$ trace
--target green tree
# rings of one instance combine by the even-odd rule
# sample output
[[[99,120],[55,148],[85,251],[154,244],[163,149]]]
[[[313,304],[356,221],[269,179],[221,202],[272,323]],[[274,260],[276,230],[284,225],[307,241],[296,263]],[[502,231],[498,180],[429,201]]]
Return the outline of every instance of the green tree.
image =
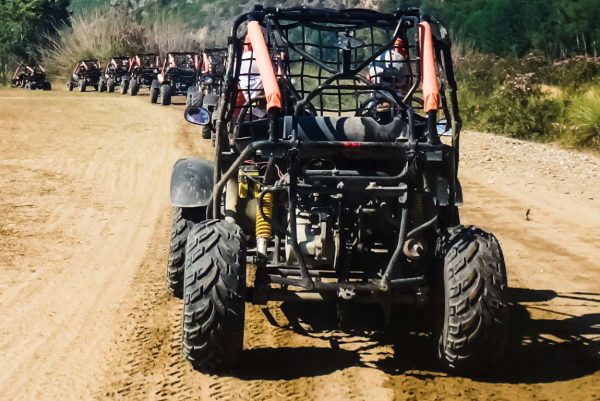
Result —
[[[37,57],[39,48],[44,45],[47,37],[56,33],[57,29],[69,23],[69,16],[68,8],[71,0],[0,0],[0,49],[0,78],[5,84],[10,65],[18,61],[34,61]]]

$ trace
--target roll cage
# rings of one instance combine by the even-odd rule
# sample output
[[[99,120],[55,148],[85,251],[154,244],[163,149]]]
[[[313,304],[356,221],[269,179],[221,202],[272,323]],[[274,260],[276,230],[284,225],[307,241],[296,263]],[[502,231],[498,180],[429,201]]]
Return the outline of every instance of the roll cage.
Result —
[[[145,54],[138,54],[131,58],[129,65],[129,73],[131,73],[137,69],[148,69],[150,68],[157,69],[160,67],[160,63],[159,56],[153,53],[149,53]]]
[[[269,161],[287,159],[289,163],[289,186],[285,188],[275,186],[272,178],[265,177],[257,208],[262,215],[261,203],[266,193],[288,192],[289,232],[295,252],[299,255],[295,213],[297,193],[309,191],[332,191],[331,187],[315,184],[306,188],[298,184],[298,161],[339,156],[363,160],[387,160],[399,165],[399,174],[383,177],[354,175],[319,176],[320,181],[342,183],[336,191],[384,196],[395,196],[404,199],[397,239],[393,253],[380,278],[366,283],[353,283],[353,289],[364,291],[384,291],[395,286],[415,285],[424,280],[422,276],[395,278],[408,227],[408,189],[406,183],[418,181],[424,164],[449,161],[448,205],[455,206],[461,121],[459,115],[449,39],[443,26],[437,21],[414,10],[385,13],[361,9],[336,10],[299,7],[284,9],[259,7],[235,20],[228,41],[228,63],[224,90],[217,119],[216,158],[214,173],[215,185],[208,211],[208,218],[222,218],[224,188],[243,163],[257,156]],[[380,139],[353,141],[333,135],[326,140],[311,141],[301,136],[303,117],[319,124],[335,124],[358,118],[359,123],[368,122],[359,114],[365,103],[377,98],[378,93],[393,104],[395,116],[407,125],[407,136],[385,140]],[[369,66],[380,56],[391,49],[399,38],[407,43],[410,88],[401,95],[395,88],[376,83],[368,75]],[[315,281],[301,257],[298,261],[300,279],[267,273],[266,283],[297,286],[310,290],[333,290],[341,288],[340,284]],[[451,145],[442,144],[437,135],[438,110],[442,112],[452,130]],[[247,141],[242,147],[235,143],[242,128],[249,132]],[[256,96],[257,88],[250,85],[243,89],[240,84],[252,81],[261,81],[261,96]],[[266,113],[256,116],[254,108],[263,108]],[[332,114],[346,120],[333,120]],[[352,182],[360,185],[343,185]],[[330,132],[336,132],[330,125]]]
[[[165,58],[163,66],[163,71],[165,72],[170,68],[176,68],[186,70],[191,70],[200,71],[201,66],[201,62],[198,53],[192,52],[169,52]]]
[[[96,59],[87,59],[85,60],[80,60],[78,63],[77,62],[73,71],[73,74],[79,75],[85,71],[101,70],[101,63]]]

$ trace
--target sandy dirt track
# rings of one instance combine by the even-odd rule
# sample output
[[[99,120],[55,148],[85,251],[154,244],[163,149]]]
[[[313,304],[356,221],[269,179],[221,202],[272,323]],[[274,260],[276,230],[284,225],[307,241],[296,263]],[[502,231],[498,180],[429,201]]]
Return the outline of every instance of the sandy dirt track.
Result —
[[[383,334],[356,333],[350,336],[336,331],[327,317],[315,318],[316,309],[269,304],[269,308],[247,305],[245,352],[239,367],[225,376],[206,376],[192,370],[180,353],[180,302],[170,297],[164,283],[170,218],[168,187],[170,168],[177,158],[197,154],[209,157],[211,147],[200,139],[199,131],[182,120],[182,106],[151,106],[146,95],[138,98],[104,93],[69,93],[61,88],[52,92],[0,91],[0,400],[78,400],[101,399],[162,400],[405,400],[527,400],[600,400],[600,157],[476,133],[465,133],[461,174],[465,195],[462,222],[479,225],[496,233],[505,252],[513,301],[511,339],[508,357],[496,375],[475,380],[448,376],[438,370],[432,360],[430,338],[412,323],[420,312],[400,311],[395,326]]]

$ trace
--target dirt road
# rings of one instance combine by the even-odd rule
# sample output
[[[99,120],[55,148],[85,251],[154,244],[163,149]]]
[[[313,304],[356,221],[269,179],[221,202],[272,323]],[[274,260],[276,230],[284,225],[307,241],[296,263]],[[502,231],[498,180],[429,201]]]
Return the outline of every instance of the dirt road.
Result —
[[[253,400],[296,399],[360,400],[447,399],[494,400],[600,400],[600,158],[476,133],[466,133],[461,175],[465,192],[463,222],[481,225],[497,234],[505,251],[513,297],[511,341],[508,358],[496,376],[475,380],[446,376],[432,364],[430,337],[412,329],[410,312],[401,312],[398,325],[385,334],[341,334],[325,319],[314,319],[310,309],[247,306],[246,351],[238,369],[225,376],[206,376],[193,371],[180,354],[180,303],[168,295],[164,282],[169,225],[168,184],[171,164],[178,158],[196,153],[208,155],[210,151],[195,128],[182,121],[180,104],[170,108],[149,105],[147,97],[134,98],[114,94],[70,93],[60,89],[49,93],[0,90],[0,400],[77,400],[100,399],[166,400]]]

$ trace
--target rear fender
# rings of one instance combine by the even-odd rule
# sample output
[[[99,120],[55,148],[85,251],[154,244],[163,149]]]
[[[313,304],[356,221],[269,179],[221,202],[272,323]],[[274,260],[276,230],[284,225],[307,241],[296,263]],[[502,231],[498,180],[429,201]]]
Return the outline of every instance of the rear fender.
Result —
[[[152,81],[151,85],[151,89],[160,89],[160,82],[156,79]]]
[[[214,183],[213,177],[214,167],[213,163],[199,158],[190,158],[186,159],[179,159],[174,165],[171,177],[170,190],[170,199],[172,206],[179,207],[199,207],[208,205],[212,194]]]
[[[203,99],[203,107],[205,108],[212,107],[216,107],[218,103],[219,99],[219,96],[211,93],[206,95],[205,95]]]

